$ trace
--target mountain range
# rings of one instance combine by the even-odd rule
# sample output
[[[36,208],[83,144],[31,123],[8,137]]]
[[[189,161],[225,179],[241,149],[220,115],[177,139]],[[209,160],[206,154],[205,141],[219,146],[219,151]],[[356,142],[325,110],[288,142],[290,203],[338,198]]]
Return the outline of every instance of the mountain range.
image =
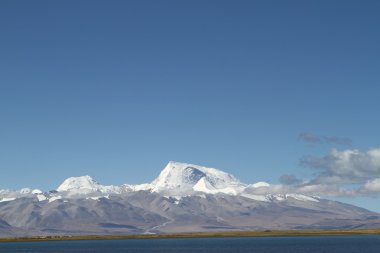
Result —
[[[43,235],[121,234],[142,233],[168,233],[206,231],[244,230],[289,229],[312,229],[369,228],[380,227],[380,214],[355,206],[339,202],[296,193],[278,194],[258,194],[259,190],[271,186],[265,182],[258,182],[254,184],[244,184],[232,175],[217,169],[177,162],[169,162],[156,179],[150,183],[136,185],[106,186],[99,183],[89,176],[71,177],[67,179],[55,190],[46,192],[36,189],[25,188],[17,191],[7,190],[0,190],[0,237]]]

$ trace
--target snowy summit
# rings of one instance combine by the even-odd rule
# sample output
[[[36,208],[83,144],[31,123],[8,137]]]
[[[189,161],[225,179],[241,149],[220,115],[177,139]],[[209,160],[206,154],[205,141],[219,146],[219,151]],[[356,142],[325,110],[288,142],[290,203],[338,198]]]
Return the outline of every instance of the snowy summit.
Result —
[[[213,168],[209,168],[190,164],[175,162],[171,161],[168,164],[156,179],[151,183],[152,187],[152,191],[159,192],[170,192],[179,194],[184,193],[189,193],[195,191],[209,193],[231,193],[235,194],[245,186],[237,179],[233,176],[225,172]]]
[[[267,190],[272,186],[265,182],[259,182],[252,184],[244,184],[232,175],[220,170],[192,164],[170,161],[155,180],[149,183],[134,185],[126,184],[119,186],[108,185],[108,186],[100,184],[88,175],[68,178],[54,191],[50,193],[44,193],[38,190],[32,192],[30,189],[25,189],[15,192],[3,190],[0,196],[0,201],[12,201],[16,199],[27,195],[36,196],[40,202],[47,200],[51,202],[59,199],[72,198],[86,198],[97,199],[125,193],[134,192],[145,191],[171,197],[202,196],[205,194],[224,194],[232,196],[240,196],[255,200],[268,202],[274,199],[278,200],[290,198],[295,198],[307,201],[318,201],[318,199],[313,197],[298,194],[296,195],[291,193],[278,195],[269,194]]]
[[[75,177],[71,177],[65,180],[57,189],[57,191],[62,192],[62,191],[81,190],[88,190],[95,191],[99,189],[101,185],[89,176],[87,175],[85,176]]]

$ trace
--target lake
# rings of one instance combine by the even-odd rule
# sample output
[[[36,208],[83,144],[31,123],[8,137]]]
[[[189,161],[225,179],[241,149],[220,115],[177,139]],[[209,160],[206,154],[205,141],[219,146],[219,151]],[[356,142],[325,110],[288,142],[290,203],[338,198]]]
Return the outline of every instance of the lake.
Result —
[[[278,252],[285,253],[380,253],[380,236],[322,236],[318,237],[260,237],[218,238],[197,238],[175,239],[144,239],[110,240],[65,241],[33,242],[0,243],[0,253],[66,253],[127,253],[131,252],[148,253],[191,253],[247,253],[251,252],[258,253],[274,253]]]

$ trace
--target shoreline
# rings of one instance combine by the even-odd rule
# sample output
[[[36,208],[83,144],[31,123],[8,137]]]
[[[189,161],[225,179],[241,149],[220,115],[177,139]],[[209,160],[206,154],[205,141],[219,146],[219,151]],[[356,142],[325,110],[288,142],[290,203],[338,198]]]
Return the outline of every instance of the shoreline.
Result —
[[[119,235],[82,235],[78,236],[62,235],[41,236],[23,237],[18,237],[0,238],[0,243],[13,242],[32,242],[55,241],[69,241],[92,240],[115,240],[138,239],[183,238],[206,238],[229,237],[286,237],[309,236],[341,236],[380,235],[380,228],[378,229],[350,229],[328,230],[284,230],[246,231],[230,231],[208,232],[177,233],[163,234],[141,234]]]

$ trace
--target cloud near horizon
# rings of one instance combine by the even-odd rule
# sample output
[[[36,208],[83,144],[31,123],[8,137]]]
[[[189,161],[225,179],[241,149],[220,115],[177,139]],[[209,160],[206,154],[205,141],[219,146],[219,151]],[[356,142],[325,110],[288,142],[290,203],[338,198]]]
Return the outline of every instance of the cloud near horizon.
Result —
[[[281,184],[271,185],[268,187],[259,187],[262,189],[253,189],[253,193],[285,193],[290,192],[304,194],[326,196],[363,196],[380,197],[380,148],[373,148],[366,151],[362,151],[355,149],[349,149],[340,151],[334,148],[326,155],[322,157],[313,157],[311,156],[302,158],[300,164],[316,172],[313,178],[307,181],[302,182],[295,175],[281,175],[280,180]]]
[[[312,181],[312,183],[346,184],[362,184],[369,180],[376,178],[380,178],[380,148],[374,149],[370,149],[366,151],[350,150],[339,151],[335,148],[330,151],[330,153],[323,157],[305,157],[301,159],[301,163],[303,166],[311,168],[317,171],[317,176]]]

